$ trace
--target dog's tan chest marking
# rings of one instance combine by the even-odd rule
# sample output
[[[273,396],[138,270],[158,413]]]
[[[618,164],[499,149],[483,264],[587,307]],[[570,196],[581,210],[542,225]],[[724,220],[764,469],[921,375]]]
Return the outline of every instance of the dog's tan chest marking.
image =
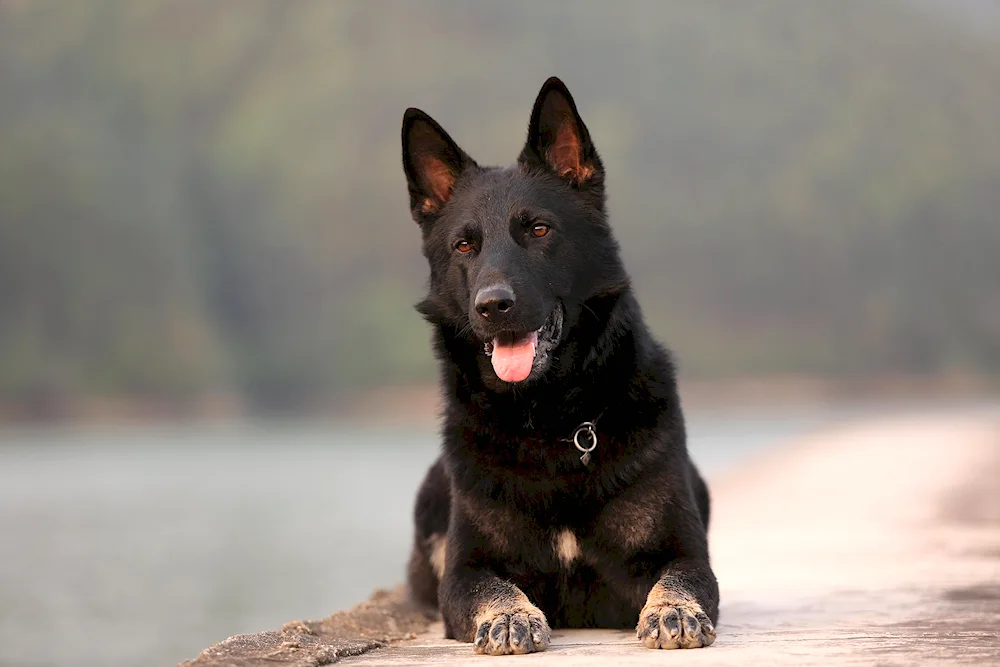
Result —
[[[555,553],[558,559],[563,566],[567,567],[580,557],[580,549],[578,541],[573,532],[568,529],[564,529],[555,534],[554,539],[554,547]]]

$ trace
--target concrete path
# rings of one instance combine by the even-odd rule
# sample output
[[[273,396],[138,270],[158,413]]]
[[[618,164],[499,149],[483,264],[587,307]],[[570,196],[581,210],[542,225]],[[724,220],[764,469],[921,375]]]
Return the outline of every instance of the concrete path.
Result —
[[[710,648],[684,651],[653,651],[640,647],[631,632],[599,630],[554,631],[553,645],[545,653],[499,658],[474,655],[471,646],[442,639],[440,623],[410,640],[341,661],[346,665],[473,664],[515,660],[538,665],[817,665],[1000,664],[1000,422],[985,416],[929,416],[856,426],[795,443],[710,481],[714,502],[711,544],[713,562],[723,593],[717,642]]]

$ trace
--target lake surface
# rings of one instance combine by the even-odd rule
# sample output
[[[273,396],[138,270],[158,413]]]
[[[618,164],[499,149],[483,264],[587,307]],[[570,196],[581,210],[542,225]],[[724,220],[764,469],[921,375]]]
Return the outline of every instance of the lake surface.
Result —
[[[338,427],[327,424],[239,424],[222,426],[119,428],[0,431],[0,667],[132,667],[173,664],[230,635],[275,628],[294,618],[320,618],[367,598],[373,589],[401,583],[412,536],[410,517],[414,494],[428,465],[437,457],[438,439],[430,428],[412,429]],[[868,405],[785,409],[768,413],[722,410],[688,415],[690,448],[698,465],[709,476],[794,436],[867,416],[902,411],[901,407]]]

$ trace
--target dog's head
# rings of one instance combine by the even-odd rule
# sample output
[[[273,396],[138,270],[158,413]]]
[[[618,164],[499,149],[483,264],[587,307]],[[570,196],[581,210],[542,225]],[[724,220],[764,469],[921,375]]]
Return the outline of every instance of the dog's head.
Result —
[[[603,166],[568,89],[554,76],[543,85],[530,116],[527,141],[516,163],[508,168],[480,167],[424,112],[410,108],[404,115],[402,130],[403,163],[408,183],[412,215],[422,229],[424,253],[430,265],[430,293],[417,308],[434,323],[447,326],[474,345],[483,356],[482,373],[489,384],[527,382],[541,377],[550,367],[554,354],[580,317],[588,299],[621,291],[628,282],[606,219]]]

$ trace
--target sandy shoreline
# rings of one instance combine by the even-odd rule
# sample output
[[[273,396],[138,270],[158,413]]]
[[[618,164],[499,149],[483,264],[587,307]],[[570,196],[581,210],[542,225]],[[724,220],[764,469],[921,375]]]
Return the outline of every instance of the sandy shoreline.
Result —
[[[1000,414],[928,414],[889,419],[836,429],[789,443],[710,480],[715,504],[710,539],[713,563],[723,593],[718,642],[707,650],[683,651],[684,662],[711,665],[760,664],[1000,664]],[[443,640],[439,623],[420,631],[427,623],[394,598],[383,598],[377,616],[383,624],[355,623],[344,613],[319,622],[292,626],[291,632],[237,637],[206,651],[191,665],[327,664],[336,660],[369,665],[436,664],[483,664],[468,645]],[[672,657],[640,647],[629,632],[599,630],[555,631],[553,647],[545,653],[519,658],[546,664],[653,664]],[[367,640],[369,649],[410,634],[416,637],[357,657],[347,640]],[[230,650],[253,644],[258,648],[249,653]]]

